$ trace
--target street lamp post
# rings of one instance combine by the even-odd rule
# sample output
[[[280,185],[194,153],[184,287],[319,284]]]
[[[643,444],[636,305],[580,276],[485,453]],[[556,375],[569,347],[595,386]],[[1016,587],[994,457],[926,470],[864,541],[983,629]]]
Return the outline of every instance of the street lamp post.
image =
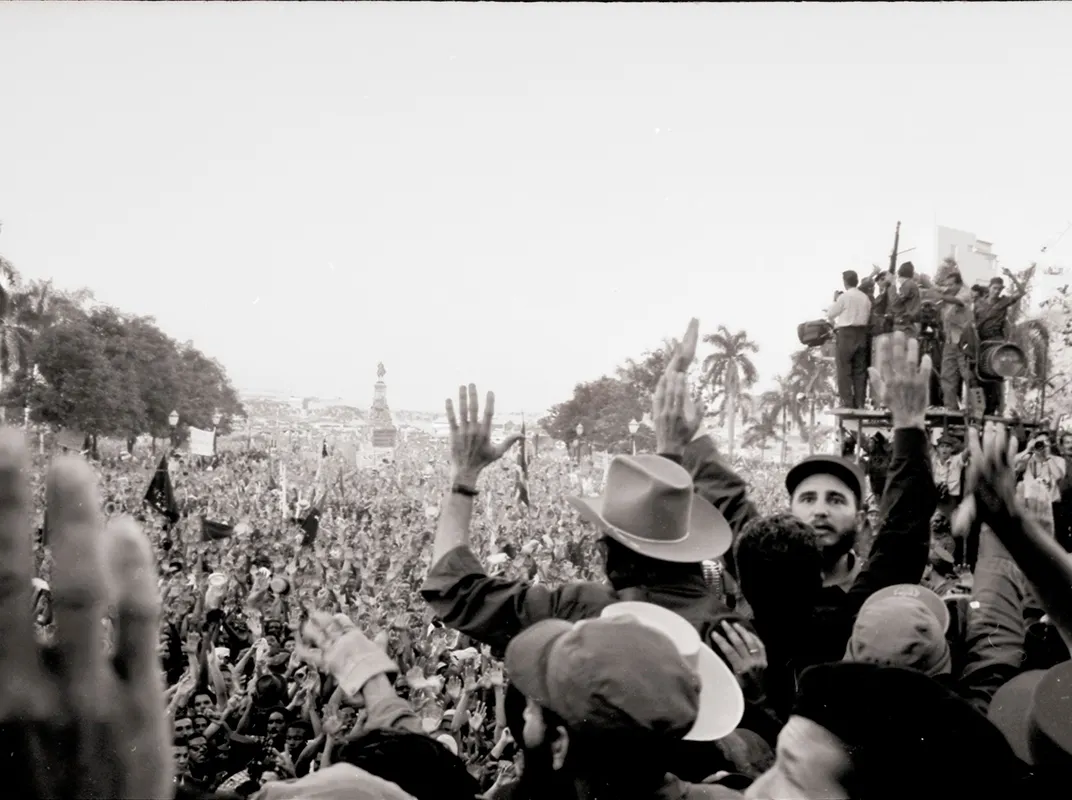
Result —
[[[176,447],[176,436],[177,434],[176,429],[180,418],[177,410],[173,410],[168,417],[168,421],[171,431],[171,446],[173,451]]]
[[[641,424],[635,420],[630,420],[628,427],[631,438],[632,446],[632,453],[635,457],[637,453],[636,442],[636,435]]]
[[[577,437],[577,445],[576,449],[577,453],[577,460],[578,466],[581,462],[581,455],[582,439],[584,432],[584,427],[582,423],[578,423],[575,430]]]

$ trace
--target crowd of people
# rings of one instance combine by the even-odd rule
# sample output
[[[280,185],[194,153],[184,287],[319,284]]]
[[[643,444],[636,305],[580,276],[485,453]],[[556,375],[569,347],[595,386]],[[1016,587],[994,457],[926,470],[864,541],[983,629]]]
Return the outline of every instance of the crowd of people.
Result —
[[[937,378],[935,406],[955,412],[968,405],[965,401],[967,390],[978,387],[983,393],[983,408],[986,414],[999,414],[1004,408],[1004,378],[992,374],[982,381],[976,376],[979,344],[1007,340],[1009,311],[1026,296],[1026,289],[1009,269],[1002,270],[1014,286],[1007,295],[1004,278],[995,275],[986,285],[978,284],[968,287],[954,258],[947,258],[932,277],[917,272],[912,261],[888,270],[877,268],[862,280],[857,272],[849,269],[842,274],[844,289],[837,292],[825,315],[833,330],[839,400],[842,408],[862,409],[867,401],[867,373],[874,338],[897,330],[922,340],[931,355]]]
[[[207,465],[181,457],[170,462],[178,519],[143,503],[155,456],[115,457],[90,465],[73,455],[35,466],[16,432],[0,434],[0,530],[3,726],[16,791],[34,797],[495,798],[818,800],[924,797],[1006,798],[1049,790],[1072,778],[1072,563],[1022,489],[1027,457],[1001,426],[969,432],[951,503],[948,442],[936,454],[925,428],[930,362],[901,331],[877,340],[871,390],[892,416],[891,460],[878,486],[853,458],[814,455],[789,468],[723,459],[706,432],[684,376],[695,355],[697,325],[692,321],[651,401],[656,453],[613,457],[605,471],[555,452],[528,453],[521,468],[517,435],[492,442],[493,394],[482,403],[472,385],[448,403],[449,451],[432,443],[406,445],[373,470],[354,470],[328,458],[235,450]]]

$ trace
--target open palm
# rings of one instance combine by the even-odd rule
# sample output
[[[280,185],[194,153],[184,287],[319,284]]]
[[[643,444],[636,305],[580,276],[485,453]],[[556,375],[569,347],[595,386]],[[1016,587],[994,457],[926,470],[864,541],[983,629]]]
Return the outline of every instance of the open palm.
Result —
[[[496,446],[491,437],[494,408],[494,392],[487,392],[484,415],[481,420],[477,391],[473,383],[467,387],[459,387],[457,417],[451,400],[446,400],[446,414],[450,427],[451,453],[452,468],[455,482],[467,484],[472,489],[480,472],[486,467],[501,458],[522,436],[514,434]]]

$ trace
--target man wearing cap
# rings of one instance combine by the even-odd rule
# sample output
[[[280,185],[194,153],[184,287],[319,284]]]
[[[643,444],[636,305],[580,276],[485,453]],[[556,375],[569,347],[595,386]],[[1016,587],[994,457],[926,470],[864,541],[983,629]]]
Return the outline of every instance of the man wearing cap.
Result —
[[[939,268],[936,280],[938,291],[931,294],[940,304],[942,333],[940,380],[942,391],[943,407],[950,410],[959,410],[962,389],[971,383],[972,377],[962,345],[965,339],[973,335],[973,313],[971,292],[964,283],[955,262],[949,259]]]
[[[768,650],[767,690],[769,699],[778,713],[785,714],[792,701],[794,682],[804,666],[842,658],[857,613],[870,594],[889,585],[919,583],[929,555],[930,522],[937,500],[928,458],[924,415],[928,400],[930,358],[925,356],[917,368],[918,341],[896,332],[879,340],[876,351],[879,367],[871,374],[878,394],[891,409],[894,429],[893,453],[879,514],[880,526],[866,564],[855,555],[853,545],[866,516],[863,472],[855,462],[838,456],[818,455],[806,458],[790,470],[785,481],[790,500],[790,514],[767,518],[754,517],[739,535],[735,548],[735,563],[741,590],[753,611],[755,628]]]
[[[600,619],[572,623],[560,620],[544,620],[524,630],[506,649],[506,665],[510,678],[526,699],[522,745],[525,756],[523,775],[511,796],[517,800],[641,798],[684,800],[691,798],[741,798],[736,791],[717,785],[686,784],[669,774],[666,767],[673,744],[686,739],[717,739],[734,729],[743,709],[743,698],[731,673],[701,641],[694,629],[674,613],[646,603],[624,603],[608,607]]]
[[[865,401],[867,380],[868,352],[868,327],[872,301],[859,288],[859,277],[855,271],[847,270],[841,274],[845,289],[827,311],[827,319],[834,325],[837,345],[837,378],[840,403],[843,408],[863,408]]]

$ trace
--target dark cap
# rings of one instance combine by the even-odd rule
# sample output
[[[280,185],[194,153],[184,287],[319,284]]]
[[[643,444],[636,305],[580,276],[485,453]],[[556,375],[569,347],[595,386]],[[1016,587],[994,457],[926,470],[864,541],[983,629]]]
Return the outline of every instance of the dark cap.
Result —
[[[791,498],[798,486],[807,478],[813,475],[822,474],[830,475],[842,481],[853,492],[858,507],[862,505],[862,501],[865,494],[865,475],[859,466],[853,461],[847,458],[830,455],[818,454],[807,457],[790,469],[786,477],[786,487]]]
[[[682,739],[697,720],[700,706],[700,678],[666,634],[624,617],[588,620],[575,624],[560,620],[544,620],[522,631],[507,647],[505,662],[511,682],[528,698],[558,715],[572,731],[626,736]]]

